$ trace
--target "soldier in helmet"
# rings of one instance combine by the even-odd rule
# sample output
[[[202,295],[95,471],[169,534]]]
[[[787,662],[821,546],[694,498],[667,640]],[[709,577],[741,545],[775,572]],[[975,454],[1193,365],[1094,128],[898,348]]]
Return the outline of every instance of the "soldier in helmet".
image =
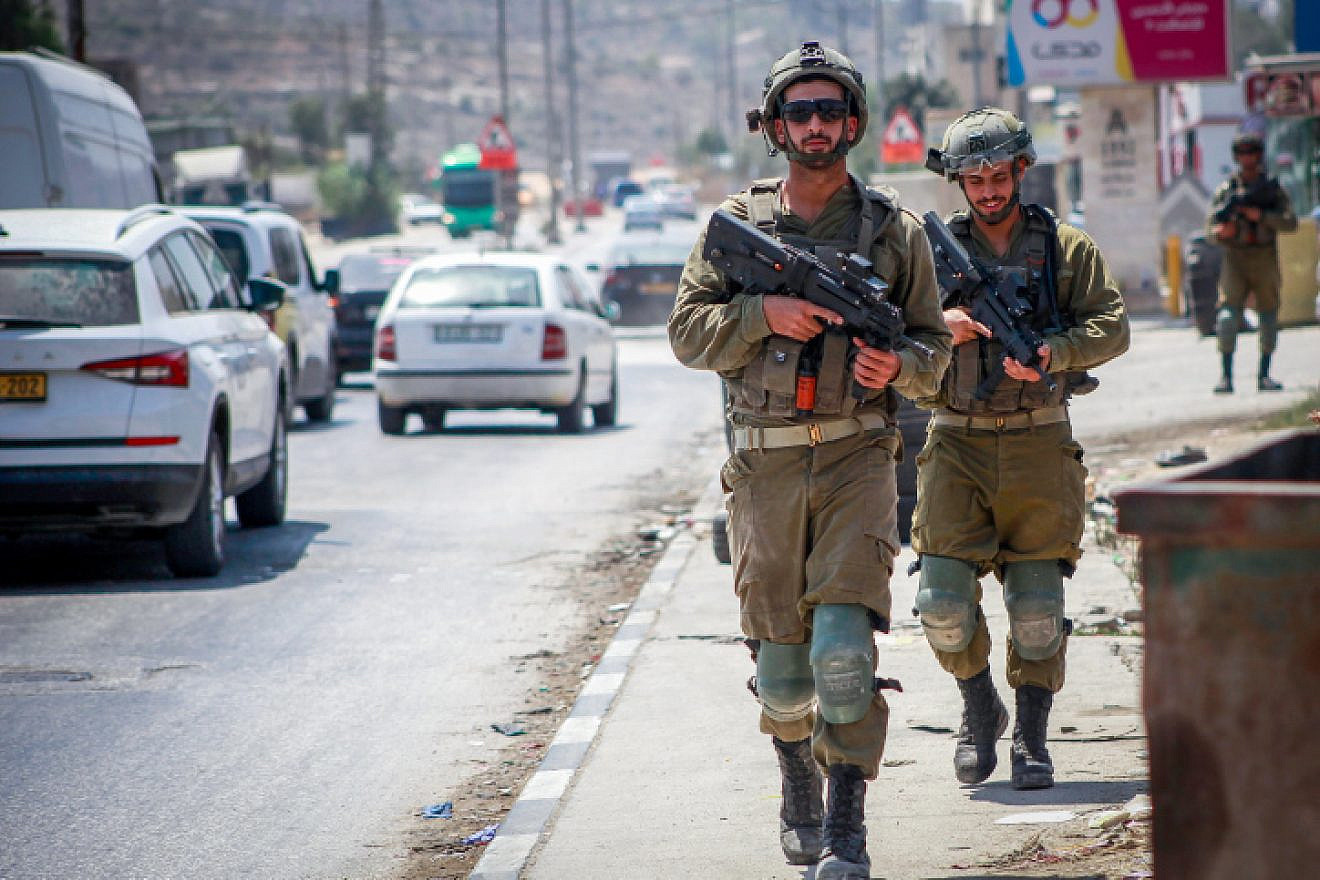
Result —
[[[1262,391],[1280,391],[1283,386],[1269,376],[1270,362],[1277,343],[1277,319],[1281,282],[1277,248],[1277,233],[1295,230],[1298,224],[1287,193],[1275,178],[1265,174],[1263,140],[1255,134],[1243,133],[1234,138],[1231,151],[1240,170],[1219,186],[1215,192],[1207,225],[1211,239],[1225,249],[1219,282],[1216,328],[1222,371],[1221,379],[1214,389],[1215,393],[1233,393],[1232,373],[1237,334],[1247,296],[1254,293],[1259,323],[1259,367],[1256,387]]]
[[[754,690],[761,704],[760,729],[772,739],[782,773],[781,845],[790,864],[818,864],[819,880],[870,877],[863,815],[865,784],[878,774],[887,727],[888,707],[873,678],[878,661],[873,632],[887,630],[890,618],[889,579],[898,545],[894,460],[900,452],[893,416],[896,390],[912,398],[934,392],[948,358],[950,334],[941,319],[931,253],[918,222],[889,197],[865,186],[848,172],[844,156],[862,139],[868,118],[863,79],[846,56],[810,41],[776,61],[765,81],[761,106],[748,114],[749,128],[763,133],[771,154],[783,152],[788,159],[787,178],[756,181],[720,206],[777,238],[837,263],[841,254],[858,253],[871,260],[876,274],[891,285],[891,301],[904,311],[908,334],[931,348],[931,356],[875,350],[839,330],[840,316],[794,296],[748,294],[702,257],[704,233],[689,256],[668,326],[673,351],[686,366],[717,371],[727,385],[735,448],[721,472],[730,510],[729,528],[742,626],[755,660]],[[809,415],[800,414],[793,394],[800,363],[818,364],[816,401]],[[860,401],[849,391],[855,380],[864,390]],[[828,780],[828,805],[823,802],[823,774]]]
[[[1074,572],[1083,528],[1085,471],[1081,448],[1072,437],[1067,405],[1070,392],[1091,390],[1096,383],[1082,372],[1124,353],[1130,330],[1120,293],[1097,247],[1084,232],[1056,220],[1044,207],[1020,203],[1020,181],[1036,158],[1029,130],[1008,110],[985,108],[967,113],[948,127],[940,150],[931,150],[926,167],[960,186],[970,209],[947,218],[949,229],[971,255],[992,271],[1017,266],[1013,274],[1026,279],[1031,325],[1045,341],[1037,351],[1039,372],[1007,356],[988,328],[971,317],[964,304],[945,298],[943,317],[953,334],[954,352],[938,393],[921,404],[934,410],[926,445],[918,458],[918,496],[911,535],[920,571],[916,608],[939,664],[956,678],[964,703],[954,759],[955,776],[961,783],[983,783],[997,766],[996,745],[1010,718],[990,676],[990,635],[982,609],[980,577],[993,572],[1002,585],[1011,628],[1007,638],[1007,683],[1015,691],[1016,717],[1011,746],[1011,782],[1019,790],[1053,786],[1053,767],[1046,746],[1047,721],[1053,697],[1063,686],[1069,621],[1064,618],[1063,580]],[[1053,374],[1055,390],[1050,390],[1043,373]]]

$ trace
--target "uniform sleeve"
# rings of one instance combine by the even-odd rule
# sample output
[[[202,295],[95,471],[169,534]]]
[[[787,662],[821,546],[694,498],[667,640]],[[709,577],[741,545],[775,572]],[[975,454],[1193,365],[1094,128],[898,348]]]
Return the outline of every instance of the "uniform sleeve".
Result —
[[[1120,291],[1099,250],[1091,239],[1079,230],[1069,228],[1069,240],[1063,255],[1065,265],[1074,272],[1070,302],[1059,304],[1074,317],[1074,326],[1060,334],[1051,334],[1046,340],[1051,350],[1049,368],[1051,372],[1088,369],[1104,363],[1124,353],[1129,348],[1130,332],[1128,319]]]
[[[899,350],[901,369],[892,384],[896,391],[911,399],[927,397],[937,392],[952,352],[952,335],[943,319],[930,244],[924,232],[910,215],[900,212],[896,221],[902,224],[904,262],[891,290],[892,301],[903,310],[907,335],[929,347],[933,355],[928,357],[908,348]]]
[[[1261,224],[1277,232],[1290,232],[1296,230],[1298,226],[1298,220],[1293,209],[1290,197],[1285,189],[1281,185],[1274,183],[1277,194],[1277,203],[1275,209],[1262,211]]]
[[[668,321],[668,332],[672,350],[680,362],[691,368],[720,371],[736,370],[746,365],[758,351],[764,339],[771,335],[759,296],[731,292],[726,275],[702,257],[706,236],[703,228],[688,258],[681,278],[675,304]],[[745,203],[734,197],[720,206],[741,219],[748,218]]]

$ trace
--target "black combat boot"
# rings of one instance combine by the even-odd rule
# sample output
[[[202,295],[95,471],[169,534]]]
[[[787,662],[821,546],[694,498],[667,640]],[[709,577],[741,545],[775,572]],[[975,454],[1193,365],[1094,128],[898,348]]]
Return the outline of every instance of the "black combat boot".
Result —
[[[825,821],[825,856],[818,866],[815,880],[870,880],[870,860],[866,848],[866,830],[864,822],[864,804],[866,781],[861,768],[848,764],[834,764],[829,767],[828,806]]]
[[[1263,391],[1281,391],[1283,388],[1282,384],[1276,381],[1269,376],[1271,360],[1271,355],[1267,354],[1262,354],[1260,358],[1260,362],[1258,374],[1258,390]]]
[[[1006,708],[995,689],[988,666],[983,671],[969,679],[956,681],[963,698],[964,708],[954,758],[956,779],[965,784],[981,783],[989,777],[997,765],[996,742],[1007,729],[1009,718]]]
[[[1052,762],[1046,746],[1048,717],[1052,704],[1053,694],[1046,689],[1031,685],[1024,685],[1016,690],[1016,717],[1011,748],[1012,771],[1011,778],[1013,788],[1019,790],[1048,788],[1054,785]]]
[[[1233,365],[1233,353],[1221,353],[1221,365],[1222,373],[1220,382],[1214,387],[1214,393],[1231,393],[1234,391],[1232,379]]]
[[[822,774],[812,752],[810,738],[795,742],[785,742],[776,737],[772,737],[780,765],[782,801],[780,816],[780,837],[784,855],[790,865],[810,865],[819,861],[824,845],[824,807]]]

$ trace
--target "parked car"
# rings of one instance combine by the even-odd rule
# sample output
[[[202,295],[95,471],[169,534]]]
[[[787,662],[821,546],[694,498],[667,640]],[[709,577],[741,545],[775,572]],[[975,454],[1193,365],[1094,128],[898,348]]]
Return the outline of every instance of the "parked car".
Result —
[[[58,56],[19,52],[0,52],[0,154],[5,162],[0,177],[0,209],[63,207],[128,209],[145,203],[163,202],[163,194],[151,144],[141,116],[130,95],[99,70]]]
[[[663,230],[664,216],[659,205],[649,196],[644,195],[628,196],[623,205],[624,217],[624,224],[623,228],[625,232],[645,229],[656,230]]]
[[[652,198],[659,206],[662,213],[665,217],[673,217],[695,221],[697,214],[695,195],[693,189],[689,186],[678,184],[666,184],[652,191]]]
[[[444,211],[443,207],[424,194],[414,193],[406,193],[399,197],[400,209],[403,221],[410,226],[419,226],[426,223],[444,226]]]
[[[288,406],[301,405],[310,421],[327,422],[333,417],[338,369],[335,360],[335,317],[326,287],[317,276],[297,220],[274,205],[257,202],[238,207],[184,207],[181,211],[201,224],[211,236],[243,285],[255,278],[275,278],[287,286],[288,293],[281,308],[273,315],[273,329],[285,344],[291,366],[293,394]]]
[[[377,319],[374,368],[380,428],[387,434],[403,434],[408,413],[419,413],[427,430],[442,430],[447,410],[521,408],[556,414],[559,431],[572,434],[584,431],[586,409],[590,408],[596,427],[615,424],[619,396],[616,345],[608,314],[583,275],[557,256],[500,252],[437,255],[416,260],[394,284]]]
[[[342,382],[343,372],[371,369],[373,334],[377,316],[389,290],[395,280],[418,255],[400,248],[382,251],[345,255],[337,268],[327,270],[325,282],[332,295],[337,328],[336,345],[337,381]]]
[[[604,212],[602,200],[593,196],[587,196],[582,201],[582,217],[601,217]],[[571,197],[564,199],[563,209],[566,216],[572,218],[577,217],[577,201]]]
[[[224,498],[235,495],[240,524],[249,527],[275,525],[285,517],[287,455],[284,399],[288,392],[288,363],[283,345],[259,315],[280,305],[284,285],[264,279],[252,285],[253,302],[244,308],[234,276],[210,239],[197,224],[163,206],[145,206],[131,211],[62,209],[0,211],[0,515],[0,531],[85,530],[154,535],[163,538],[169,567],[179,577],[217,574],[224,562]]]
[[[680,278],[692,245],[690,241],[651,236],[639,237],[625,236],[610,250],[604,267],[605,275],[601,283],[601,297],[605,302],[618,304],[617,324],[634,326],[664,324],[673,308]]]

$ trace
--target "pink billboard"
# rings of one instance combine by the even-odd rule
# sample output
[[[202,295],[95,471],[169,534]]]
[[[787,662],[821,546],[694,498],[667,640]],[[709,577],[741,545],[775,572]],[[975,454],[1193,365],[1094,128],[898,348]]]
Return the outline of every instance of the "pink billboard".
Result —
[[[1049,84],[1063,86],[1111,85],[1173,81],[1230,79],[1228,0],[1009,0],[1006,55],[1008,85]]]

